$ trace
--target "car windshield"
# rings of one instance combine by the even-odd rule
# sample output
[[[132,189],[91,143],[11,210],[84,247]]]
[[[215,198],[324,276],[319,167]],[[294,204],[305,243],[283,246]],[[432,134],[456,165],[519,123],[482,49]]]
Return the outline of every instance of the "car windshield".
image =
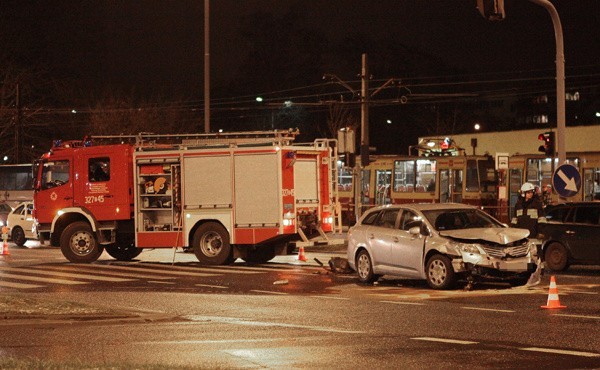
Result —
[[[443,210],[433,210],[423,211],[424,216],[437,231],[477,228],[502,227],[502,225],[483,212],[475,209],[447,209]]]

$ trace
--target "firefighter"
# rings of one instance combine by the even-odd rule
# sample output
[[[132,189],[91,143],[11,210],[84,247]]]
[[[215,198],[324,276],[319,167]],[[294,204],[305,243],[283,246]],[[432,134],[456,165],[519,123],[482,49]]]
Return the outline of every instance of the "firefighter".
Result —
[[[524,183],[521,188],[521,194],[515,206],[515,217],[511,220],[512,226],[519,228],[528,229],[530,233],[529,235],[530,239],[534,239],[538,239],[538,227],[538,223],[544,220],[543,204],[536,192],[535,186],[530,183]],[[537,266],[536,270],[531,276],[526,285],[529,286],[534,286],[539,284],[541,280],[542,270],[542,258],[541,243],[537,240],[536,243],[537,248],[535,257]]]

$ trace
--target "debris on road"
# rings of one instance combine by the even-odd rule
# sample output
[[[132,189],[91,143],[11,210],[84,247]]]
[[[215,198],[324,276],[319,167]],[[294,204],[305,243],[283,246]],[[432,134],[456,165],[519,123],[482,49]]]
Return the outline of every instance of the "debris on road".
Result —
[[[348,263],[347,259],[339,257],[334,257],[329,260],[329,265],[331,269],[332,272],[342,274],[348,274],[353,272]]]

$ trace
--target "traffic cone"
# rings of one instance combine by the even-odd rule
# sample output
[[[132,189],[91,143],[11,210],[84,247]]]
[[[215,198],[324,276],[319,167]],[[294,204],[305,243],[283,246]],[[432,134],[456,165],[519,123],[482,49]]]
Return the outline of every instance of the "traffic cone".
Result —
[[[5,226],[3,227],[2,228],[2,235],[3,243],[2,241],[1,251],[0,255],[10,255],[8,248],[8,241],[7,243],[8,237],[8,233],[9,229]]]
[[[558,291],[556,283],[555,276],[551,276],[551,280],[550,283],[548,296],[547,305],[543,306],[540,308],[551,309],[566,308],[566,306],[562,306],[559,300]]]
[[[1,247],[2,251],[1,251],[0,255],[10,255],[8,247],[8,244],[6,240],[5,239],[2,243]]]
[[[305,255],[304,248],[305,247],[301,246],[299,248],[298,260],[301,261],[305,262],[307,261],[307,257]]]

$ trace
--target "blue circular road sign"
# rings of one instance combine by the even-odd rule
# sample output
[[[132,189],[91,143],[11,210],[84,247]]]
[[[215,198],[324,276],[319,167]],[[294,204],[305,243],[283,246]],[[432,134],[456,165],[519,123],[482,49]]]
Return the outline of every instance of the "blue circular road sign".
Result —
[[[568,164],[563,164],[556,169],[553,175],[553,186],[556,191],[560,196],[565,197],[570,197],[574,196],[578,193],[581,188],[581,176],[578,170],[575,166]]]

